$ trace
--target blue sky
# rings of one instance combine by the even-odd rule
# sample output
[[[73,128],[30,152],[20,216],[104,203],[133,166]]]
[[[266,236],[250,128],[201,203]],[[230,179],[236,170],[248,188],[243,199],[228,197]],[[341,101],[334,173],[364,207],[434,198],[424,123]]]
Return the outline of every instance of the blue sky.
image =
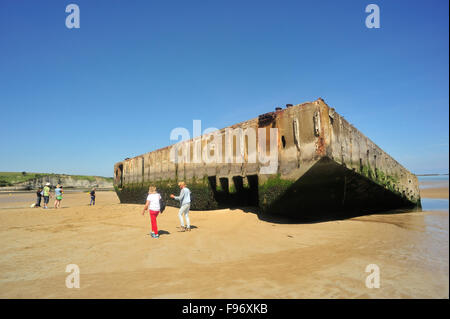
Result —
[[[261,1],[246,0],[184,1],[25,1],[1,0],[0,5],[0,106],[1,110],[0,171],[47,172],[112,176],[114,162],[172,144],[168,136],[174,127],[185,127],[192,131],[192,120],[201,119],[203,127],[224,127],[256,116],[288,103],[295,104],[322,98],[390,155],[414,173],[448,173],[449,149],[449,42],[448,0],[421,1]],[[381,29],[367,29],[365,6],[376,3],[381,9]],[[65,7],[72,2],[80,7],[80,29],[67,29]]]

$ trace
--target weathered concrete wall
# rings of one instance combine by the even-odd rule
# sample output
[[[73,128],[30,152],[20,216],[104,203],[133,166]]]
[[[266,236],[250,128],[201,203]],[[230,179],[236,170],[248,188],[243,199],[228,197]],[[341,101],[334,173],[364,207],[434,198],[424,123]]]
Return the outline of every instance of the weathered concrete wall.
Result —
[[[392,191],[400,194],[406,197],[413,202],[420,201],[419,185],[417,177],[406,169],[374,143],[349,123],[333,109],[327,107],[322,110],[325,119],[328,115],[329,120],[326,126],[327,135],[331,149],[331,153],[327,154],[332,159],[338,163],[366,177]]]
[[[420,206],[420,200],[417,178],[403,167],[339,115],[322,100],[305,103],[261,115],[257,118],[208,134],[178,144],[180,148],[176,154],[178,162],[171,161],[171,146],[117,163],[114,168],[114,185],[122,202],[144,202],[149,184],[155,184],[172,205],[177,204],[168,198],[169,193],[178,193],[177,182],[183,180],[188,184],[193,194],[193,209],[213,209],[221,206],[236,205],[256,205],[266,210],[283,213],[320,207],[327,210],[337,207],[342,210],[383,209]],[[270,128],[276,128],[277,170],[270,174],[261,174],[261,168],[268,165],[260,162],[259,156],[264,151],[259,143],[266,145],[266,154],[269,147]],[[257,133],[254,137],[257,147],[253,150],[249,146],[253,141],[252,135],[238,135],[227,143],[227,129],[239,129],[245,132],[252,130]],[[242,163],[226,162],[226,155],[234,154],[243,152],[244,158]],[[220,160],[209,163],[194,161],[204,156],[206,152]],[[381,198],[372,198],[360,193],[359,189],[372,192]],[[214,146],[215,150],[204,150],[207,145]],[[264,139],[258,129],[263,129],[266,133]],[[378,203],[384,199],[389,198],[382,206]],[[249,162],[256,156],[256,162]]]

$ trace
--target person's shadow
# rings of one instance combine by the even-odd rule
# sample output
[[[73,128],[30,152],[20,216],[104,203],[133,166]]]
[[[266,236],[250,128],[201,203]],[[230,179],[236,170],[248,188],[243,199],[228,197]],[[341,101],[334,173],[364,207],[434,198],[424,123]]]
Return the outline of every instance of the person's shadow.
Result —
[[[171,233],[169,231],[163,230],[159,230],[158,233],[160,236],[163,235],[168,235]]]
[[[197,229],[198,227],[194,225],[190,225],[190,229],[193,230],[193,229]],[[184,232],[182,231],[180,226],[177,226],[178,233],[179,232]]]

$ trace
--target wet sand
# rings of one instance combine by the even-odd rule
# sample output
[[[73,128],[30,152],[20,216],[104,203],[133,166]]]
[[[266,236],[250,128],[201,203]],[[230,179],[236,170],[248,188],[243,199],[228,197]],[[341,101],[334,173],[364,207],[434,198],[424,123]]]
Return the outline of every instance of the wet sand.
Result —
[[[96,207],[88,207],[89,197],[86,193],[66,193],[61,209],[28,208],[34,199],[34,194],[0,194],[0,298],[449,298],[449,223],[448,208],[441,211],[411,212],[399,214],[378,214],[318,223],[293,223],[283,219],[260,218],[257,214],[240,210],[192,211],[190,215],[193,228],[191,232],[178,232],[177,208],[169,207],[157,218],[161,237],[155,240],[149,236],[150,226],[149,216],[141,216],[142,205],[120,204],[114,192],[98,192]],[[65,285],[67,264],[77,264],[80,268],[80,289],[68,289]],[[368,289],[365,284],[368,274],[365,270],[368,264],[377,264],[380,270],[380,288]]]
[[[441,178],[443,179],[427,180],[422,180],[419,182],[421,197],[424,198],[449,198],[449,182],[448,178]]]
[[[431,188],[421,189],[421,197],[424,198],[449,198],[449,191],[448,187],[434,188],[435,187]]]

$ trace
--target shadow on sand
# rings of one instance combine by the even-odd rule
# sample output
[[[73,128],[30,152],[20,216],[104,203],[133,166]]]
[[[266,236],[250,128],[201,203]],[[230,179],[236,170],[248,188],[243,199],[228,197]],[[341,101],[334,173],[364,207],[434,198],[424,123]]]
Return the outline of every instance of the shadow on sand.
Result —
[[[258,219],[267,222],[279,224],[311,224],[332,221],[344,220],[362,216],[367,216],[376,214],[379,215],[391,215],[409,213],[414,211],[410,209],[402,209],[386,211],[363,211],[347,213],[339,212],[319,212],[316,214],[304,214],[303,212],[299,212],[299,217],[290,217],[279,215],[271,214],[263,212],[257,207],[243,207],[239,208],[234,208],[230,210],[240,209],[246,213],[251,213],[257,215]]]
[[[177,232],[184,232],[186,231],[182,230],[180,226],[177,226]],[[198,227],[194,225],[190,225],[190,229],[193,230],[193,229],[197,229]]]

